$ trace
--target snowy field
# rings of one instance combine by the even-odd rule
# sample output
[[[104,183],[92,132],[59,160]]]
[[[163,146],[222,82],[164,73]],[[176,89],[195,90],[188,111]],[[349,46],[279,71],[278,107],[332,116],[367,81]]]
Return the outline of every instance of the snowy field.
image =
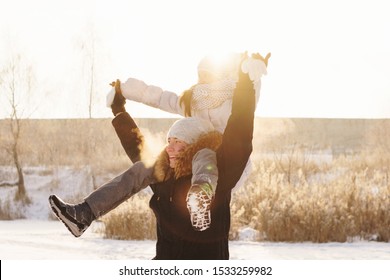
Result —
[[[7,280],[16,279],[67,279],[123,279],[124,276],[119,273],[123,268],[148,268],[153,269],[164,268],[166,272],[171,267],[178,268],[181,272],[188,268],[201,268],[204,274],[196,276],[198,280],[205,279],[209,280],[216,278],[212,271],[217,267],[250,267],[264,266],[272,268],[272,275],[266,277],[270,279],[329,279],[333,276],[337,279],[351,279],[371,277],[373,279],[388,279],[390,272],[390,244],[375,242],[329,243],[324,244],[302,243],[279,243],[236,241],[230,243],[231,261],[149,261],[154,255],[155,241],[125,241],[104,239],[96,230],[96,226],[90,229],[81,238],[74,238],[60,222],[56,221],[32,220],[16,220],[14,221],[0,221],[0,258],[2,262],[1,279]],[[136,279],[190,279],[195,277],[172,276],[162,275],[142,276],[126,275]],[[255,275],[248,275],[226,279],[258,279],[265,276]],[[216,276],[221,279],[221,274]],[[76,271],[77,277],[73,277]],[[53,278],[54,273],[58,275]]]
[[[44,167],[25,169],[27,190],[32,202],[29,206],[23,207],[14,203],[9,203],[13,197],[15,188],[6,188],[0,189],[0,201],[4,206],[7,201],[11,210],[21,212],[26,219],[7,221],[0,221],[0,259],[30,260],[77,259],[91,260],[112,259],[116,260],[127,259],[135,259],[148,260],[154,257],[155,247],[155,241],[125,241],[104,239],[99,232],[99,223],[95,222],[91,228],[81,237],[76,239],[66,229],[61,222],[52,220],[48,217],[53,217],[47,199],[51,193],[59,194],[62,198],[84,196],[92,190],[92,183],[88,174],[89,169],[76,170],[69,168],[59,168],[55,173],[56,182],[53,186],[53,172]],[[274,260],[390,260],[390,243],[363,241],[358,240],[348,243],[326,243],[322,244],[304,243],[290,243],[250,242],[250,234],[243,234],[241,240],[230,242],[231,259]],[[9,176],[12,169],[1,167],[2,173]]]
[[[24,208],[12,202],[13,193],[12,188],[0,189],[0,203],[4,206],[8,205],[12,211],[17,210],[24,215],[25,219],[6,221],[0,221],[0,258],[2,262],[1,279],[39,279],[53,279],[53,273],[62,272],[54,279],[111,279],[124,278],[118,275],[118,269],[124,265],[147,267],[161,265],[161,262],[151,262],[155,252],[155,240],[127,241],[104,239],[99,231],[101,226],[97,221],[81,238],[74,238],[60,221],[50,219],[51,213],[47,201],[48,195],[53,192],[62,196],[75,197],[80,193],[72,193],[76,190],[89,193],[92,183],[87,180],[88,176],[70,169],[61,168],[55,174],[57,184],[52,184],[53,173],[41,168],[32,168],[27,170],[26,183],[32,203]],[[363,275],[377,279],[387,279],[390,274],[390,243],[356,240],[346,243],[330,243],[316,244],[307,242],[299,243],[251,242],[248,235],[243,235],[242,240],[230,242],[230,252],[231,260],[227,262],[212,262],[213,265],[233,266],[269,264],[279,273],[273,275],[271,279],[312,279],[313,273],[316,279],[328,279],[336,275],[343,279],[353,279]],[[206,261],[186,262],[169,262],[163,262],[163,265],[192,265],[207,266],[211,263]],[[70,277],[75,273],[69,266],[78,269],[76,278]],[[198,280],[215,278],[209,275],[205,277],[198,276]],[[244,279],[258,279],[259,275],[248,276]],[[7,172],[7,168],[2,168],[2,172]],[[147,279],[158,279],[151,276]],[[64,270],[64,263],[68,268]],[[173,279],[172,276],[165,279]]]
[[[81,238],[74,238],[61,222],[37,220],[17,220],[13,221],[0,221],[0,258],[14,260],[73,260],[77,259],[84,260],[148,260],[154,257],[155,247],[155,241],[126,241],[105,239],[97,232],[98,226],[91,227]],[[231,259],[240,260],[389,260],[390,265],[390,243],[359,241],[348,243],[326,243],[322,244],[304,243],[278,243],[266,242],[232,241],[230,247]]]
[[[0,221],[0,258],[2,262],[1,279],[9,280],[14,279],[54,279],[58,280],[81,279],[124,279],[118,272],[125,267],[157,269],[161,268],[168,269],[172,267],[178,268],[183,271],[189,267],[203,269],[205,274],[196,276],[198,280],[216,278],[212,271],[216,267],[256,267],[265,265],[272,268],[273,274],[266,278],[271,279],[328,279],[337,275],[337,279],[350,279],[371,277],[375,279],[387,279],[390,272],[390,244],[386,243],[362,241],[356,241],[349,243],[326,243],[322,244],[306,243],[285,243],[234,241],[230,242],[230,248],[231,260],[214,262],[206,261],[149,261],[154,257],[155,247],[155,241],[151,240],[143,241],[127,241],[104,239],[99,232],[100,226],[96,221],[81,238],[74,238],[60,221],[29,219],[8,221]],[[170,276],[165,275],[153,276],[132,276],[133,279],[147,279],[152,280],[161,278],[170,279],[190,279],[196,277]],[[260,275],[247,275],[233,278],[258,279]],[[77,277],[73,277],[76,271]]]

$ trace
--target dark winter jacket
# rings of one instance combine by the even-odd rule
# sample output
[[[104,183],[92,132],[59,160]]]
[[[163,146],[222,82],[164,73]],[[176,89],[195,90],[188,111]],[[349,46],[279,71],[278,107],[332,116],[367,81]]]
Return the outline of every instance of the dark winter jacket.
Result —
[[[217,133],[210,133],[201,137],[197,142],[188,146],[182,153],[181,159],[174,170],[169,167],[169,161],[166,151],[162,151],[154,167],[154,175],[157,183],[150,185],[154,193],[150,201],[150,206],[153,210],[157,221],[157,232],[156,259],[229,259],[228,237],[230,226],[230,211],[231,191],[241,177],[252,150],[253,125],[255,106],[255,92],[252,84],[247,75],[241,73],[233,97],[232,112],[223,136]],[[196,152],[205,147],[216,150],[218,171],[218,182],[214,199],[211,206],[211,227],[204,231],[196,231],[192,228],[186,202],[186,197],[191,184],[191,167],[192,157]],[[142,149],[140,140],[141,135],[135,123],[127,113],[119,114],[112,122],[121,141],[128,155],[131,155],[136,158],[134,149]]]

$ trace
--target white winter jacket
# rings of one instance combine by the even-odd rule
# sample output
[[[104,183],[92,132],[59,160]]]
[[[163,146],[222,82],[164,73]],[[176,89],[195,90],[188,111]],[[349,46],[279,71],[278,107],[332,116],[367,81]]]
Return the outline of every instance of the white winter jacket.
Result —
[[[166,91],[157,86],[149,85],[142,81],[130,77],[126,82],[121,84],[121,90],[123,95],[126,99],[142,103],[167,112],[184,116],[184,109],[179,105],[180,96],[174,92]],[[208,120],[214,125],[215,129],[223,133],[230,115],[232,106],[232,99],[228,99],[219,106],[215,108],[191,111],[192,116]],[[253,81],[256,94],[256,105],[259,98],[261,86],[261,77],[267,73],[266,66],[264,62],[258,59],[248,58],[242,64],[242,70],[244,73],[248,73],[252,81]],[[107,106],[110,107],[115,93],[113,88],[107,96]]]

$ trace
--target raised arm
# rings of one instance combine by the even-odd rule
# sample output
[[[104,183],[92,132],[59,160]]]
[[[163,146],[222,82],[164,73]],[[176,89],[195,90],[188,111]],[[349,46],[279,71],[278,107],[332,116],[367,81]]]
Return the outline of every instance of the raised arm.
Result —
[[[114,94],[110,106],[115,117],[112,122],[112,126],[113,125],[123,147],[130,160],[134,163],[141,160],[141,153],[144,143],[144,138],[135,122],[131,116],[126,112],[125,105],[126,101],[122,94],[120,87],[120,82],[118,79],[116,82],[112,82],[110,86],[113,86]]]
[[[233,96],[232,107],[232,111],[227,123],[224,133],[222,143],[217,152],[217,163],[219,172],[219,176],[216,194],[232,189],[236,184],[240,178],[245,168],[252,151],[252,144],[254,121],[254,114],[256,105],[254,85],[250,79],[248,74],[244,74],[240,68],[238,81]]]
[[[148,85],[142,81],[133,78],[129,78],[126,82],[120,84],[120,88],[124,97],[129,100],[145,104],[152,107],[157,108],[170,113],[177,114],[184,116],[184,111],[181,107],[179,103],[179,96],[175,93],[168,91],[164,91],[159,87],[151,85]],[[107,105],[111,107],[112,100],[115,93],[114,89],[108,93],[107,100]]]
[[[113,119],[112,123],[123,147],[130,160],[134,163],[141,160],[141,152],[143,148],[144,142],[144,138],[136,124],[132,118],[127,112],[124,112],[119,114]]]

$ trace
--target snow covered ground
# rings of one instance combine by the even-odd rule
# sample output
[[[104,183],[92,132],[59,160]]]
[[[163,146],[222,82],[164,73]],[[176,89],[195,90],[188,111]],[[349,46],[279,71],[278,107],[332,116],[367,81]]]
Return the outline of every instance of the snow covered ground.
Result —
[[[0,221],[0,259],[27,260],[62,260],[69,259],[94,260],[109,259],[113,260],[130,259],[148,260],[153,258],[155,250],[155,241],[125,241],[104,239],[99,232],[99,223],[95,223],[82,237],[75,239],[60,222],[51,220],[52,215],[47,200],[49,194],[55,193],[64,198],[81,197],[89,193],[92,189],[92,183],[88,168],[77,170],[62,167],[52,170],[46,167],[32,167],[25,170],[25,179],[28,193],[32,202],[27,208],[11,201],[16,188],[0,188],[0,203],[9,207],[11,211],[19,211],[24,215],[25,219],[9,221]],[[384,243],[357,240],[349,243],[326,243],[322,244],[304,243],[288,243],[254,242],[247,241],[250,231],[238,241],[230,242],[231,259],[274,260],[390,260],[390,243]],[[2,166],[1,171],[4,176],[12,177],[12,168]]]
[[[53,187],[53,173],[39,168],[27,170],[26,182],[29,187],[28,191],[33,203],[24,209],[18,209],[27,218],[10,221],[0,221],[0,258],[2,262],[1,279],[35,279],[34,275],[39,275],[39,279],[52,279],[52,273],[56,273],[61,270],[60,275],[55,279],[83,279],[87,278],[106,279],[116,279],[118,269],[124,264],[141,266],[162,265],[158,262],[149,262],[155,252],[155,240],[139,241],[127,241],[104,239],[99,231],[100,225],[96,222],[81,238],[74,238],[60,221],[50,219],[50,209],[47,202],[48,194],[54,192],[64,196],[76,196],[80,193],[70,193],[76,189],[85,193],[89,192],[92,183],[85,179],[89,177],[78,173],[73,170],[61,169],[55,172],[56,183]],[[224,262],[212,263],[226,266],[271,264],[279,274],[271,279],[312,279],[313,273],[316,279],[328,279],[336,275],[341,276],[346,273],[342,278],[353,279],[366,273],[376,279],[387,279],[390,272],[390,243],[383,243],[357,240],[349,243],[326,243],[322,244],[306,243],[281,243],[245,241],[245,237],[240,241],[230,241],[230,251],[231,259],[228,263]],[[0,189],[0,203],[4,206],[16,210],[20,205],[12,202],[13,193],[12,188]],[[198,264],[203,267],[210,263],[206,262],[165,262],[164,265],[193,265]],[[68,266],[81,267],[77,278],[69,278],[74,273],[72,269],[63,270],[64,262]],[[210,275],[202,279],[213,279]],[[245,279],[258,279],[259,275],[255,278],[247,277]]]
[[[0,221],[0,258],[14,260],[73,260],[77,259],[84,260],[127,260],[131,259],[138,260],[148,260],[154,257],[155,247],[155,241],[151,240],[145,241],[127,241],[104,239],[98,232],[98,226],[91,227],[81,238],[74,238],[61,222],[55,221],[33,220],[16,220],[12,221]],[[390,243],[359,241],[348,243],[326,243],[322,244],[304,243],[278,243],[266,242],[232,241],[230,245],[231,259],[242,260],[386,260],[390,260]]]
[[[303,243],[282,243],[235,241],[230,243],[231,260],[214,262],[206,261],[149,261],[154,255],[155,241],[125,241],[104,239],[98,232],[98,225],[91,228],[80,238],[73,237],[59,221],[35,220],[25,220],[0,221],[0,258],[2,262],[2,274],[1,279],[53,279],[53,274],[58,274],[54,279],[123,279],[119,271],[125,267],[132,268],[136,267],[157,269],[161,267],[165,269],[172,267],[179,268],[181,272],[187,267],[203,269],[203,276],[197,276],[197,280],[206,279],[212,279],[216,276],[213,271],[214,267],[223,267],[225,272],[227,267],[254,267],[262,265],[272,268],[273,274],[267,278],[272,279],[328,279],[332,277],[339,279],[350,279],[371,277],[375,279],[387,279],[390,272],[390,244],[386,243],[359,241],[348,243],[327,243],[323,244]],[[258,279],[261,275],[247,275],[244,279]],[[166,276],[166,279],[183,278],[193,278],[180,276],[181,277]],[[132,279],[146,279],[146,276],[133,276]],[[160,279],[162,276],[148,276],[148,279]],[[76,271],[78,277],[72,278]]]

